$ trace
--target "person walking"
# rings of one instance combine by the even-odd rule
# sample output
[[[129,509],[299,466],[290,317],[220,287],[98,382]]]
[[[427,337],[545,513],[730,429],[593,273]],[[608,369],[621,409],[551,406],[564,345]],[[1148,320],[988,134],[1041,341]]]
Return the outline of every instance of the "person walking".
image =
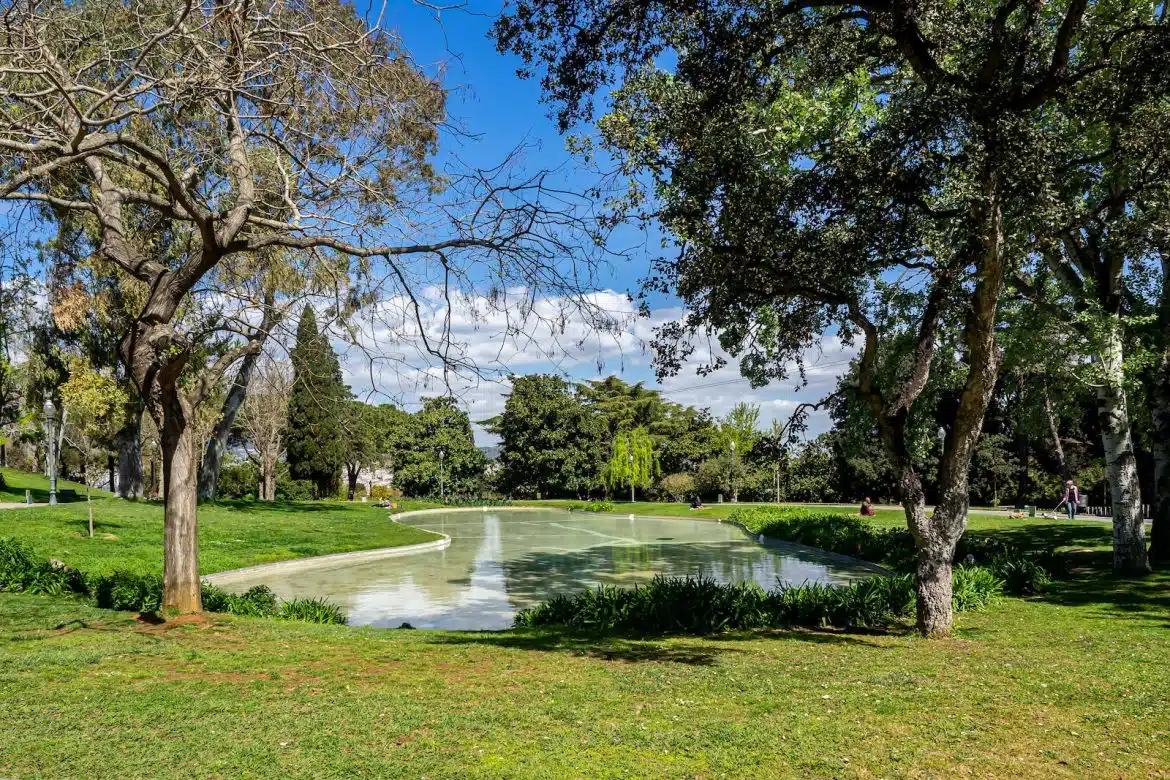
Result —
[[[1075,520],[1080,499],[1079,490],[1074,481],[1070,479],[1065,482],[1065,488],[1063,501],[1067,506],[1068,519]]]

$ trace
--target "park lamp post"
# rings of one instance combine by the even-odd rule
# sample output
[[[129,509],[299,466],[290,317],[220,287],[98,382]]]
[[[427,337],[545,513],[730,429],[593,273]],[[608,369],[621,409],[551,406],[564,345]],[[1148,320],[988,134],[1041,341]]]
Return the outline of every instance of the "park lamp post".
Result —
[[[439,450],[440,468],[440,493],[441,503],[445,503],[444,474],[444,465],[445,451],[442,449]]]
[[[731,464],[731,479],[732,503],[738,503],[738,495],[735,480],[735,460],[736,444],[733,438],[730,442]]]
[[[50,398],[46,400],[43,408],[45,419],[49,485],[49,506],[57,506],[57,457],[55,451],[56,440],[55,431],[55,408]]]

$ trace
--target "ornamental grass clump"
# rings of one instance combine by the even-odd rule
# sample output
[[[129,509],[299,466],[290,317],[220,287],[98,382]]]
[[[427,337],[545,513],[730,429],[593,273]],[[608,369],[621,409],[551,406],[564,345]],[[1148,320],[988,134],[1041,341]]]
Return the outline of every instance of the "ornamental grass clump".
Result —
[[[859,516],[837,513],[819,513],[797,508],[767,507],[749,507],[735,510],[728,519],[751,533],[800,544],[876,563],[897,572],[912,573],[915,567],[915,550],[912,537],[908,530],[878,528]],[[1002,583],[1002,593],[1015,596],[1035,595],[1051,583],[1050,569],[1060,566],[1060,559],[1050,550],[1021,550],[1000,539],[975,535],[963,537],[957,546],[954,559],[957,564],[972,563],[990,570]]]
[[[144,613],[157,613],[161,609],[163,589],[162,575],[119,571],[103,575],[87,575],[57,562],[38,561],[27,544],[11,538],[0,538],[0,591],[21,592],[56,596],[74,594],[90,597],[99,608]],[[272,589],[258,584],[242,594],[234,594],[204,582],[201,587],[202,603],[207,611],[255,617],[266,617],[332,624],[344,624],[348,621],[339,607],[321,599],[299,599],[280,603]]]
[[[911,616],[914,604],[913,584],[909,576],[875,577],[847,585],[808,584],[782,585],[769,592],[750,582],[722,584],[706,577],[668,578],[658,576],[647,585],[626,589],[606,585],[571,596],[560,596],[517,614],[515,627],[561,626],[584,631],[630,634],[710,634],[724,631],[796,627],[858,629],[884,629]]]

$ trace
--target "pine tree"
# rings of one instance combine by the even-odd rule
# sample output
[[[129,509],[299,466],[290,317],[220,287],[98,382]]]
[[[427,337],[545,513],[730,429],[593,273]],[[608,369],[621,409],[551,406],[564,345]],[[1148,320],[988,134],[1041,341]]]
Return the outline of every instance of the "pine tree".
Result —
[[[291,354],[294,376],[289,405],[287,457],[292,478],[312,481],[317,498],[336,497],[345,456],[344,425],[345,404],[349,396],[348,388],[343,384],[338,358],[325,336],[319,332],[313,310],[306,305],[298,324],[296,344]]]

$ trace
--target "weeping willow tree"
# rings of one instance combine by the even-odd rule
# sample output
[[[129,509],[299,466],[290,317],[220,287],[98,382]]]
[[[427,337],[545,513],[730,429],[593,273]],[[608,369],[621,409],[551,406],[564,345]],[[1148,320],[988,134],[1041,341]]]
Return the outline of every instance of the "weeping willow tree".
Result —
[[[630,492],[630,502],[635,501],[635,488],[649,488],[660,471],[653,440],[644,428],[637,428],[627,432],[621,432],[616,435],[611,450],[611,457],[602,474],[602,482],[608,489],[616,491],[620,487],[628,485]]]

